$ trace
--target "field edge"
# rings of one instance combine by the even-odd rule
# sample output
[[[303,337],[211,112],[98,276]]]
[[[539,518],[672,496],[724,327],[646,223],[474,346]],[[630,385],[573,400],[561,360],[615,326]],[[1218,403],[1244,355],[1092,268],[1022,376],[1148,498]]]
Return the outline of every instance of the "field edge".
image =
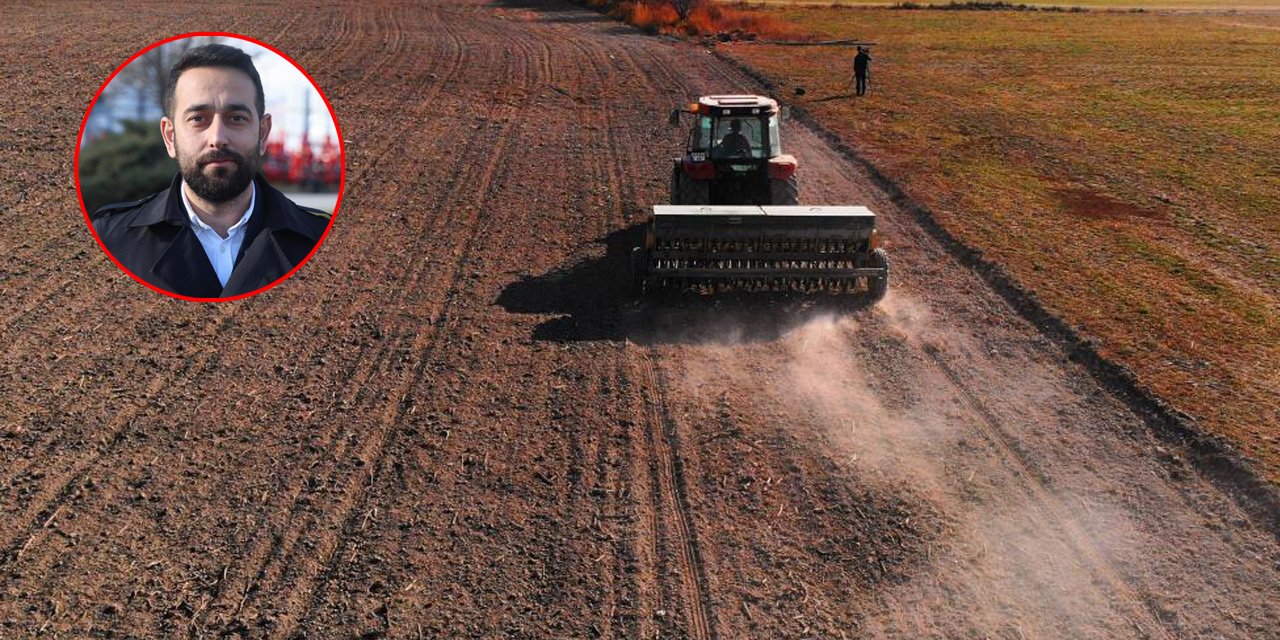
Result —
[[[1082,365],[1098,384],[1121,400],[1160,441],[1184,448],[1193,467],[1240,506],[1255,522],[1280,541],[1280,488],[1266,479],[1255,462],[1224,436],[1206,431],[1193,418],[1174,407],[1140,382],[1129,368],[1102,355],[1096,347],[1097,341],[1045,306],[1034,291],[1023,285],[1003,266],[986,258],[983,252],[947,229],[928,207],[919,203],[901,188],[899,184],[801,105],[789,104],[792,119],[810,129],[843,157],[866,172],[875,185],[915,220],[958,264],[974,273],[1018,314],[1074,361]],[[711,54],[752,78],[773,94],[778,83],[747,63],[717,48],[711,48]]]

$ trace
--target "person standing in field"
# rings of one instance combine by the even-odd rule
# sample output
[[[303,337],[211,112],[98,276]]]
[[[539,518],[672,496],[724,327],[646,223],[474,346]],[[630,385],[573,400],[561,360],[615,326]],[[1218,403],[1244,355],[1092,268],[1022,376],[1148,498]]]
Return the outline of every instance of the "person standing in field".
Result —
[[[856,48],[858,52],[854,59],[854,73],[856,96],[862,96],[866,94],[869,75],[869,66],[871,58],[866,47],[860,46]]]

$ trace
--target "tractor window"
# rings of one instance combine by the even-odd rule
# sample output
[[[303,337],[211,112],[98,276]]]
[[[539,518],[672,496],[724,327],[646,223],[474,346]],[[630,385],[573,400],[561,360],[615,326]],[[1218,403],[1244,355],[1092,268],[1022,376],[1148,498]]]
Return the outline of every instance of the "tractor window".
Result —
[[[690,150],[699,151],[707,151],[711,146],[710,142],[713,123],[713,119],[705,116],[701,116],[697,118],[695,126],[690,134],[689,146]]]
[[[715,124],[714,144],[712,151],[713,157],[728,158],[736,157],[749,158],[757,158],[764,157],[761,136],[761,120],[757,117],[730,117],[719,118]]]
[[[775,114],[769,117],[768,122],[768,139],[770,143],[770,150],[769,157],[775,157],[784,153],[781,146],[780,125],[780,118]]]

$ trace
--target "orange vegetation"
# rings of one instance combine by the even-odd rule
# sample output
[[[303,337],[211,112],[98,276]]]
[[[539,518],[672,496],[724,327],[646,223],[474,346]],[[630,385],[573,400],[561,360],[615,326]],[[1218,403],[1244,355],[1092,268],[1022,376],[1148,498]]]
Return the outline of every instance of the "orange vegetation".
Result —
[[[744,8],[731,8],[704,0],[694,0],[678,3],[671,0],[628,0],[611,4],[610,14],[638,27],[652,32],[684,36],[710,36],[731,39],[795,39],[798,33],[795,28],[760,12]],[[606,6],[611,3],[596,0],[590,3],[597,6]],[[680,6],[685,7],[685,14],[681,15]]]

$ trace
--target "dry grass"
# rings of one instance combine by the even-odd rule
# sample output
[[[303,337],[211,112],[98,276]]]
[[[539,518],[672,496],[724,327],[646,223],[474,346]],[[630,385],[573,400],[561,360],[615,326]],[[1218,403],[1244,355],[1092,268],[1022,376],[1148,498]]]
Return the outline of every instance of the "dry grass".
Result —
[[[626,0],[619,2],[608,0],[588,0],[588,5],[609,8],[610,14],[628,23],[651,32],[685,36],[722,36],[734,39],[794,39],[800,36],[799,30],[769,15],[747,9],[737,8],[704,0],[692,2],[690,10],[682,17],[672,0]]]
[[[1040,7],[1078,7],[1104,9],[1186,10],[1193,11],[1263,10],[1280,12],[1280,3],[1275,0],[1078,0],[1064,0],[1057,2],[1049,0],[1026,0],[1025,4]],[[963,3],[969,0],[748,0],[748,4],[762,6],[781,7],[884,7],[913,2],[920,5],[947,5],[953,2]],[[1023,0],[1005,0],[1013,4],[1024,4]]]
[[[1100,340],[1106,354],[1132,368],[1149,388],[1239,445],[1274,480],[1280,480],[1280,99],[1280,16],[852,10],[827,7],[766,10],[820,38],[857,38],[875,42],[871,95],[858,100],[847,96],[851,53],[848,48],[736,45],[731,52],[776,80],[787,94],[797,84],[808,89],[801,102],[821,120],[859,148],[918,200],[931,208],[947,228],[1001,263],[1051,307]]]

